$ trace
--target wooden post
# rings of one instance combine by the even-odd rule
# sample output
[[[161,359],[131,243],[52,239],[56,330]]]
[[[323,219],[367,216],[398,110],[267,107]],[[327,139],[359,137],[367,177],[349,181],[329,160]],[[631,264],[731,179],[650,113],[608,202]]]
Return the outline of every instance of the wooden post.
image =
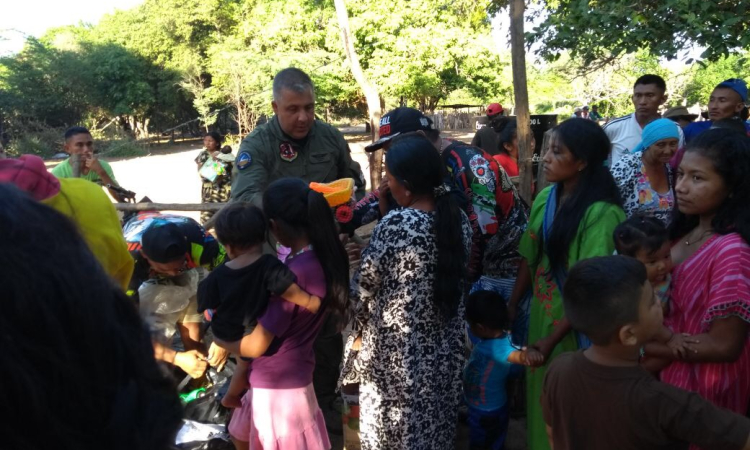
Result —
[[[533,181],[532,166],[532,159],[533,151],[530,146],[531,141],[530,118],[527,85],[525,55],[524,24],[524,16],[525,4],[524,0],[510,0],[510,26],[513,80],[515,103],[514,107],[516,112],[517,122],[517,131],[519,143],[519,172],[520,180],[519,193],[524,200],[530,204],[532,199],[532,185]]]
[[[371,84],[366,77],[361,67],[351,35],[348,18],[348,13],[345,5],[344,0],[334,0],[334,3],[337,15],[345,53],[354,77],[364,94],[367,102],[370,125],[371,141],[377,141],[380,118],[382,113],[380,103],[380,97],[375,85]],[[370,168],[370,189],[377,189],[381,181],[382,163],[382,151],[377,151],[369,154],[368,157]]]
[[[72,177],[79,178],[81,174],[81,159],[80,154],[72,154],[69,158],[69,164],[71,165],[72,173]]]

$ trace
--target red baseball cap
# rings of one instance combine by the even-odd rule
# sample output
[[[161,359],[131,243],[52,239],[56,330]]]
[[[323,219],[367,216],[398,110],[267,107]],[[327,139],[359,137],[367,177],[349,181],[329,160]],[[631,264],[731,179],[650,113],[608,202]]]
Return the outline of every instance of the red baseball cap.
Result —
[[[487,116],[494,116],[503,113],[503,108],[501,104],[497,103],[493,103],[487,106],[486,112]]]

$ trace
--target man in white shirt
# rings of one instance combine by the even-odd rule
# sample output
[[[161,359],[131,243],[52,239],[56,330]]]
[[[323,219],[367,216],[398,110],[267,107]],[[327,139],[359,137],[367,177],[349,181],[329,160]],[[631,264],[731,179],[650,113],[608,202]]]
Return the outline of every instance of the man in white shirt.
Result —
[[[635,112],[623,117],[614,119],[605,125],[603,129],[611,141],[611,151],[609,162],[611,168],[623,155],[628,153],[641,142],[643,127],[652,121],[661,117],[659,109],[667,100],[665,80],[658,75],[646,74],[637,79],[634,85],[632,99],[635,108]],[[680,147],[684,146],[684,138],[680,129]]]

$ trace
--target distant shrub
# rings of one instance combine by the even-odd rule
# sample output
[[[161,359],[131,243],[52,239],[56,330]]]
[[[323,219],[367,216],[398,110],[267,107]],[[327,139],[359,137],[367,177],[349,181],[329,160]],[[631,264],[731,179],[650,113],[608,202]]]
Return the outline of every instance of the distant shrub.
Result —
[[[130,158],[146,156],[150,153],[146,144],[141,144],[134,140],[130,139],[119,139],[105,142],[98,143],[99,155],[107,159],[122,158]]]

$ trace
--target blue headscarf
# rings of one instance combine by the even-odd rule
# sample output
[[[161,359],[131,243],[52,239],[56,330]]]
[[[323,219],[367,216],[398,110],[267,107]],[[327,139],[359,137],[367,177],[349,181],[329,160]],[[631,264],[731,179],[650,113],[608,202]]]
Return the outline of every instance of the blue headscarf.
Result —
[[[643,129],[641,143],[632,150],[632,153],[642,152],[660,140],[672,138],[679,139],[680,135],[678,125],[672,120],[664,118],[660,118],[647,124]]]

